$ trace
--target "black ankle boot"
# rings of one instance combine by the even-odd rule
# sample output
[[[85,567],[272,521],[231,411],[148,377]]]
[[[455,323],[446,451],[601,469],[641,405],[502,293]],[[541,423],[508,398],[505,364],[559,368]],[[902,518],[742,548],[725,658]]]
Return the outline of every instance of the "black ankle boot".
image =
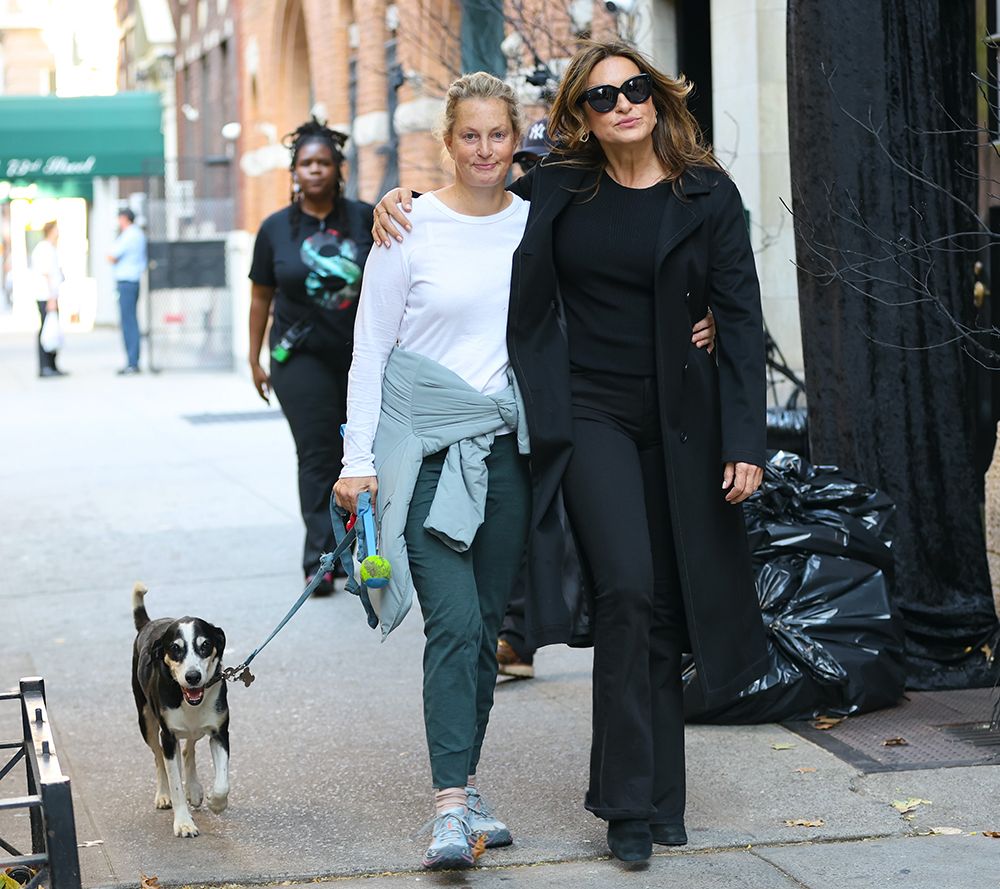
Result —
[[[618,860],[630,862],[647,860],[651,856],[652,848],[652,841],[649,823],[643,819],[620,819],[608,821],[607,840],[610,851]]]
[[[682,846],[687,844],[688,839],[683,822],[675,822],[673,823],[651,823],[650,827],[653,843],[669,846]]]

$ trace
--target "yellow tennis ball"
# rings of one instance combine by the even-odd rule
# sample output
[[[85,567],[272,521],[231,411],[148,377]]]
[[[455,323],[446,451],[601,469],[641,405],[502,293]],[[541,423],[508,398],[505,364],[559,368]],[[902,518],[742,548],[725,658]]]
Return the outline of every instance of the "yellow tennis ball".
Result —
[[[377,555],[366,557],[362,562],[360,568],[361,581],[368,586],[375,587],[381,587],[387,584],[391,575],[391,565],[384,557]]]

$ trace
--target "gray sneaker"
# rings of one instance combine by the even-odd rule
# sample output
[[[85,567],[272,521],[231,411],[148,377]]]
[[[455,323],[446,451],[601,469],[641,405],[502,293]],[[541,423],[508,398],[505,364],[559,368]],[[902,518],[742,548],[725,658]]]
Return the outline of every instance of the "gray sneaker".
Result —
[[[485,848],[493,848],[510,845],[512,841],[511,833],[507,826],[494,815],[476,787],[466,785],[467,805],[468,812],[467,817],[472,837],[485,836]]]
[[[471,831],[468,819],[468,814],[461,806],[443,811],[432,821],[432,840],[422,859],[422,867],[431,870],[471,867],[475,864],[475,858],[470,842]]]

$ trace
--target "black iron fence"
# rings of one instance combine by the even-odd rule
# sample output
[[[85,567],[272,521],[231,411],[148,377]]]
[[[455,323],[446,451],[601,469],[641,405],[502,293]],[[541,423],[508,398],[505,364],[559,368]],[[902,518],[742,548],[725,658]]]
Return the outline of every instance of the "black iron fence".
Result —
[[[146,320],[149,362],[152,370],[195,369],[227,369],[233,366],[232,339],[233,324],[231,291],[227,262],[227,238],[235,224],[235,203],[230,162],[225,158],[183,158],[170,162],[147,179],[147,234],[149,241],[149,295]]]
[[[0,693],[0,703],[18,701],[21,709],[22,737],[0,744],[0,811],[27,810],[29,821],[25,837],[0,836],[0,848],[7,856],[0,855],[0,871],[4,870],[27,889],[45,885],[48,889],[81,889],[81,880],[69,778],[63,774],[56,753],[45,697],[44,683],[41,678],[21,679],[18,692]],[[10,796],[4,791],[17,780],[1,783],[9,776],[16,776],[23,764],[26,793]],[[30,852],[22,851],[15,843],[30,842]]]

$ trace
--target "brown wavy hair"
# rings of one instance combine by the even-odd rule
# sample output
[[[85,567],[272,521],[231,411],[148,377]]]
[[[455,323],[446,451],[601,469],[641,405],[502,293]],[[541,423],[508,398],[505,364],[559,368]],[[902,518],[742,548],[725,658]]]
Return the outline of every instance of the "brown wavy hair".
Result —
[[[687,98],[694,86],[683,77],[674,79],[657,70],[641,52],[621,41],[585,41],[571,59],[562,79],[549,114],[548,135],[557,145],[547,160],[573,166],[603,171],[607,163],[607,158],[597,139],[583,139],[589,133],[585,111],[578,101],[586,90],[589,76],[596,65],[608,58],[621,57],[633,62],[642,73],[649,74],[652,82],[652,98],[658,116],[652,135],[655,154],[666,171],[666,179],[676,184],[684,172],[692,167],[705,166],[721,169],[709,145],[705,142],[696,120],[687,107]]]

